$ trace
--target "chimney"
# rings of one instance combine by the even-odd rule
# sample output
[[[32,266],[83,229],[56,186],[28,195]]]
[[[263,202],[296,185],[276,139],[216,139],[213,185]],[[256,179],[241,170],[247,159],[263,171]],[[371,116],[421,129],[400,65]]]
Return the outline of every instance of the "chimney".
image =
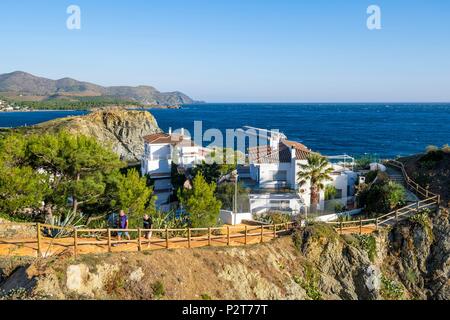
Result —
[[[292,161],[295,161],[296,159],[296,149],[295,147],[291,147],[291,157]]]
[[[181,136],[184,136],[185,132],[184,128],[181,128]]]
[[[271,132],[270,141],[270,146],[272,150],[278,150],[280,141],[280,135],[279,133]]]
[[[171,135],[172,135],[172,127],[169,127],[169,131],[168,134]]]

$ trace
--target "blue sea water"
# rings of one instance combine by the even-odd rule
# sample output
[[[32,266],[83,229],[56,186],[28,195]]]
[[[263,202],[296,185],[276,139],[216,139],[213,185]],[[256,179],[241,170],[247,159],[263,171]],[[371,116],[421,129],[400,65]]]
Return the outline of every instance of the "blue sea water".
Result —
[[[365,154],[375,154],[381,157],[392,157],[422,152],[427,145],[442,145],[450,142],[450,104],[200,104],[196,105],[186,105],[181,109],[158,109],[150,111],[156,118],[160,127],[166,131],[171,127],[176,130],[183,127],[193,133],[194,121],[203,121],[203,129],[216,128],[221,130],[241,128],[245,125],[269,129],[279,129],[291,140],[302,142],[310,148],[326,155],[347,154],[357,156]],[[17,113],[0,113],[0,127],[30,125],[62,116],[82,114],[83,112],[47,111],[49,112]]]

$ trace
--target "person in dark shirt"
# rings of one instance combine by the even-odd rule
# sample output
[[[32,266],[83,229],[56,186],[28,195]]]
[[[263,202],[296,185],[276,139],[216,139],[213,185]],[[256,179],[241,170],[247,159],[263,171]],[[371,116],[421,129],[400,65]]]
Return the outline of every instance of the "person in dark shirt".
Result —
[[[125,210],[121,210],[119,214],[118,225],[119,229],[128,229],[128,218],[124,211]],[[119,231],[118,234],[118,241],[121,241],[121,238],[123,234],[127,237],[128,240],[130,240],[130,236],[128,232],[126,231]]]
[[[147,243],[147,247],[151,246],[150,245],[150,239],[152,235],[152,231],[150,231],[148,230],[152,229],[153,222],[151,216],[150,216],[147,214],[145,214],[143,218],[143,228],[148,231],[146,231],[145,232],[145,237],[148,241]]]

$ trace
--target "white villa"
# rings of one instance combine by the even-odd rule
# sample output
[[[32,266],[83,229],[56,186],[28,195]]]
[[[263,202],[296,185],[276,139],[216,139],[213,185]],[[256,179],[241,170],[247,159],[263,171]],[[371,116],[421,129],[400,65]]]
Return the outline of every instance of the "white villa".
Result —
[[[251,195],[251,210],[258,212],[264,207],[264,203],[268,204],[267,208],[277,208],[288,207],[294,212],[301,211],[302,207],[310,207],[310,185],[305,185],[300,188],[297,182],[297,175],[300,169],[299,164],[307,164],[307,157],[312,151],[302,144],[297,142],[289,141],[283,134],[277,133],[272,133],[268,144],[255,147],[249,149],[250,175],[251,179],[255,181],[260,189],[266,189],[269,191],[265,194],[255,194]],[[348,201],[355,193],[354,186],[357,180],[357,174],[343,166],[335,164],[330,164],[334,170],[332,174],[332,179],[324,184],[329,185],[333,185],[337,191],[336,199],[345,207],[348,205]],[[276,191],[280,189],[289,189],[293,191],[289,197],[287,194],[282,195]],[[320,196],[319,210],[324,208],[324,191],[322,190]],[[297,198],[300,194],[300,200]]]
[[[189,136],[185,136],[183,128],[180,134],[172,133],[170,129],[168,134],[164,133],[158,133],[150,135],[144,137],[144,153],[141,162],[141,170],[143,175],[147,175],[155,181],[154,191],[158,197],[156,205],[160,206],[168,203],[173,188],[171,182],[172,163],[177,164],[179,169],[185,169],[192,168],[196,164],[202,162],[210,151],[207,149],[197,145],[193,142]]]
[[[271,132],[267,144],[249,148],[248,153],[249,166],[244,166],[246,173],[239,176],[243,178],[248,177],[256,187],[250,197],[250,213],[263,213],[270,210],[281,211],[287,211],[295,214],[307,212],[310,205],[310,185],[305,185],[300,188],[297,182],[297,175],[300,169],[299,164],[306,164],[308,156],[312,151],[302,144],[288,140],[283,134],[276,132]],[[169,209],[170,197],[173,192],[173,187],[171,182],[172,168],[173,163],[177,164],[180,174],[205,160],[212,150],[195,144],[190,137],[185,135],[183,128],[180,133],[157,133],[144,137],[144,152],[141,162],[142,175],[148,175],[154,182],[154,191],[158,198],[155,204],[163,210]],[[355,184],[359,176],[345,165],[329,163],[333,167],[332,179],[324,184],[334,186],[337,192],[334,202],[338,202],[344,207],[350,207],[355,193]],[[320,196],[319,210],[324,210],[326,206],[324,199],[326,193],[322,190]]]

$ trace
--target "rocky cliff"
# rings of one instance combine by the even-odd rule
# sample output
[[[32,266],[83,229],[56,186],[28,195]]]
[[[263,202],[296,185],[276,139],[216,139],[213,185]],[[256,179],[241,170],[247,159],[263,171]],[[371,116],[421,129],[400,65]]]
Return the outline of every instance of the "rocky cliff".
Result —
[[[140,159],[144,150],[143,137],[150,134],[160,132],[156,119],[148,111],[140,111],[128,110],[120,108],[109,108],[98,110],[84,116],[80,116],[58,119],[40,124],[32,128],[30,132],[52,132],[60,130],[65,130],[74,134],[81,134],[94,137],[104,145],[110,147],[125,160],[130,161],[135,161]]]
[[[443,210],[438,214],[432,214],[432,220],[425,215],[418,216],[395,227],[374,236],[340,236],[327,225],[319,224],[296,230],[292,237],[287,236],[266,244],[231,248],[207,248],[191,250],[185,249],[169,251],[164,250],[151,252],[96,255],[84,255],[74,261],[69,252],[64,256],[36,262],[17,269],[10,267],[11,259],[0,260],[0,267],[5,269],[0,289],[9,292],[8,298],[21,298],[25,297],[69,299],[105,299],[297,299],[450,299],[450,252],[449,233],[450,229],[448,211]]]

